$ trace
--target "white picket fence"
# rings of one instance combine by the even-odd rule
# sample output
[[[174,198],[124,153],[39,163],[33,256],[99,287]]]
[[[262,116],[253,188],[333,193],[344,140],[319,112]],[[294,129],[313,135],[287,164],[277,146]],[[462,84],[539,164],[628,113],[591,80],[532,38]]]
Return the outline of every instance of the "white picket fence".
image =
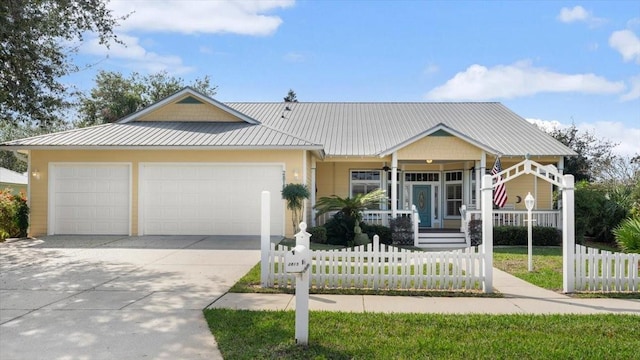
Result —
[[[640,291],[640,254],[629,254],[617,253],[576,245],[575,260],[575,276],[576,291],[603,291],[607,292],[622,291]]]
[[[472,248],[461,250],[437,252],[413,251],[380,244],[376,235],[372,244],[351,248],[331,250],[311,250],[310,282],[312,287],[323,289],[352,288],[378,290],[441,290],[480,289],[485,276],[481,274],[483,255]],[[285,253],[290,249],[272,243],[268,256],[269,265],[267,287],[291,288],[295,286],[295,275],[284,272]]]

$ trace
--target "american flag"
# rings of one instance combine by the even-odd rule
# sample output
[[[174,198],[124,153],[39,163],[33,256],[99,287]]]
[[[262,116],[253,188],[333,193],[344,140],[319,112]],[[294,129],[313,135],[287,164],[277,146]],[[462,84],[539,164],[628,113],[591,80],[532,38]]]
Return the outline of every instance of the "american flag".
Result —
[[[504,207],[508,199],[505,185],[503,181],[502,176],[498,176],[497,183],[493,195],[493,200],[494,204],[500,208]],[[490,174],[494,175],[500,173],[502,170],[500,159],[497,157]]]

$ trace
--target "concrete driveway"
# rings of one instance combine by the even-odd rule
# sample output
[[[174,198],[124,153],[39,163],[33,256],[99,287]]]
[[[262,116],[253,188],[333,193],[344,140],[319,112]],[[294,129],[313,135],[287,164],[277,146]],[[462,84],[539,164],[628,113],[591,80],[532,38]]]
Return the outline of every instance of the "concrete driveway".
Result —
[[[201,310],[222,295],[260,259],[259,237],[205,236],[146,236],[142,237],[84,236],[54,236],[35,240],[26,240],[0,244],[0,359],[215,359],[221,357]]]

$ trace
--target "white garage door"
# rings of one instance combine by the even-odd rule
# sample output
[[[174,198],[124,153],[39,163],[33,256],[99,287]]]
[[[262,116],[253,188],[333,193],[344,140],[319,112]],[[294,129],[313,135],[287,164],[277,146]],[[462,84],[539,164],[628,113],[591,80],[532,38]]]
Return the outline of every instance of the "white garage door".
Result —
[[[52,192],[50,196],[50,234],[88,234],[125,235],[129,234],[130,224],[130,166],[126,164],[57,164],[53,166],[50,178]]]
[[[266,190],[271,191],[271,234],[276,235],[283,235],[283,203],[281,198],[282,180],[282,165],[204,164],[141,164],[141,224],[143,235],[260,235],[261,191]]]

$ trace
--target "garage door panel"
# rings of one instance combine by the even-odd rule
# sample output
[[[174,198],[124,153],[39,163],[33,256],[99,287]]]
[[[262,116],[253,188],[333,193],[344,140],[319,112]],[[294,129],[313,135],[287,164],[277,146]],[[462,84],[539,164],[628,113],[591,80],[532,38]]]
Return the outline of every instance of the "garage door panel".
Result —
[[[57,234],[92,234],[125,235],[129,233],[130,222],[129,217],[130,200],[129,187],[129,166],[125,164],[57,164],[53,166],[51,182],[54,181],[53,192],[50,196],[51,205],[52,233]]]
[[[282,167],[277,165],[237,165],[215,164],[144,164],[140,183],[143,202],[141,208],[143,233],[148,234],[219,234],[256,235],[260,233],[260,200],[262,190],[269,190],[272,194],[272,221],[271,228],[273,234],[282,234],[283,204],[279,195],[282,185]],[[159,191],[157,183],[164,184]]]

